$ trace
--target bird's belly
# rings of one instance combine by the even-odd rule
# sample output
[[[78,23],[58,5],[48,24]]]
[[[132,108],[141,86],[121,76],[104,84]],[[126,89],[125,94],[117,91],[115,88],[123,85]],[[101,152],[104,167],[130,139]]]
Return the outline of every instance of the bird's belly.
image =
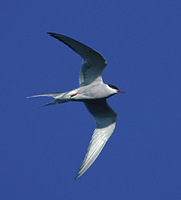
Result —
[[[66,99],[68,101],[82,101],[97,100],[104,99],[110,97],[110,93],[111,92],[107,91],[107,87],[104,87],[104,85],[90,85],[82,87],[72,90],[61,95],[60,99]]]
[[[72,98],[78,101],[84,101],[93,100],[104,99],[109,97],[109,95],[108,95],[104,92],[97,90],[95,91],[91,91],[80,93],[79,93],[76,95],[74,96],[76,97]]]

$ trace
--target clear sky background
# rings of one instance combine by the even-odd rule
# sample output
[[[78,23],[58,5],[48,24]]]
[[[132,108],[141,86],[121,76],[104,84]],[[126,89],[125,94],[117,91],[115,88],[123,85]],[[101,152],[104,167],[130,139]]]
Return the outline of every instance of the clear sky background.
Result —
[[[78,199],[131,200],[181,200],[181,90],[181,0],[154,0],[150,1],[140,0],[104,0],[79,0],[75,1],[71,0],[26,0],[0,0],[0,87],[1,91],[0,110],[0,200],[57,200],[61,199],[74,200]],[[108,102],[118,113],[117,125],[114,133],[96,161],[83,176],[76,180],[74,179],[86,152],[94,127],[94,120],[82,103],[70,103],[42,108],[37,107],[52,100],[48,98],[26,99],[26,97],[36,94],[66,91],[78,87],[78,78],[81,62],[81,58],[65,45],[46,34],[47,31],[60,33],[71,37],[101,52],[106,59],[108,64],[103,74],[104,82],[115,85],[121,90],[126,91],[126,94],[118,94],[110,98]]]

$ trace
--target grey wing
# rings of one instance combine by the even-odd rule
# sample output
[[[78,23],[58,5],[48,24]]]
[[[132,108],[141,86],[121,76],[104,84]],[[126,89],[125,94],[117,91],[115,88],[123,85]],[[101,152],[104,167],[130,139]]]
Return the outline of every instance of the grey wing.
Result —
[[[92,136],[88,149],[82,164],[77,174],[76,178],[80,177],[93,163],[96,159],[102,150],[109,138],[112,134],[115,128],[117,116],[117,113],[107,104],[106,100],[102,100],[102,101],[95,103],[85,103],[86,106],[89,111],[93,116],[95,120],[96,126],[96,127]]]
[[[82,57],[83,59],[81,70],[79,76],[79,85],[87,85],[95,81],[102,81],[102,72],[107,64],[106,60],[105,59],[100,53],[85,45],[69,37],[60,34],[52,33],[47,33],[51,35],[51,36],[59,40],[68,46]]]

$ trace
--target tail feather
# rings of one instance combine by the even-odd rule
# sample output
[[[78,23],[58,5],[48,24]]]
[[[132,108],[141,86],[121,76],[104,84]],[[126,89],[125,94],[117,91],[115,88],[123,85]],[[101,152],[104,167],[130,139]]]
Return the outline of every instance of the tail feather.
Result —
[[[51,97],[55,98],[61,94],[63,93],[58,92],[60,93],[53,93],[45,94],[35,95],[27,97],[27,98],[31,98],[44,96],[47,97]]]
[[[52,93],[46,94],[34,95],[26,98],[43,97],[41,96],[49,97],[53,97],[55,100],[46,104],[39,106],[40,107],[38,108],[43,107],[56,104],[64,103],[68,101],[69,100],[62,98],[63,99],[59,99],[61,95],[65,94],[66,93],[62,93],[58,92],[60,93]],[[58,97],[58,99],[55,98]]]
[[[37,108],[45,107],[46,106],[53,105],[61,103],[65,103],[67,101],[59,100],[55,100],[53,101],[48,103],[40,106]]]

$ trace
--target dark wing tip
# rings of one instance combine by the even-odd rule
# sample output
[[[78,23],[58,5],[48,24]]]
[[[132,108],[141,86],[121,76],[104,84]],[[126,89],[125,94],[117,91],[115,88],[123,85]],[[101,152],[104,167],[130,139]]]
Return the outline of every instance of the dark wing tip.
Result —
[[[83,174],[79,174],[79,171],[74,179],[75,180],[76,180]]]
[[[47,34],[52,35],[52,34],[56,34],[58,33],[48,32],[47,33]]]
[[[50,35],[54,34],[55,33],[49,32],[46,33]]]
[[[76,180],[80,177],[77,175],[75,175],[77,176],[73,179]]]
[[[46,33],[53,37],[57,38],[59,34],[50,32],[48,32]]]

